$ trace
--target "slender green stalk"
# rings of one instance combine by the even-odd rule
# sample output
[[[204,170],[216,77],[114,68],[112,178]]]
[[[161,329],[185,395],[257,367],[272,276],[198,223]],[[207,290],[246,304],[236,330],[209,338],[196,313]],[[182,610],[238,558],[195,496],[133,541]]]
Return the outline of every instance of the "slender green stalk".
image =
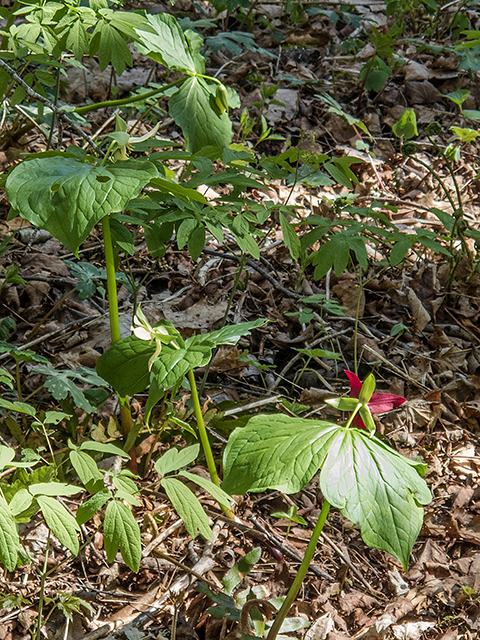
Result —
[[[47,568],[49,552],[50,538],[51,533],[49,528],[48,530],[45,555],[45,557],[41,577],[40,590],[40,594],[38,608],[38,618],[36,634],[36,640],[40,640],[41,636],[42,618],[44,601],[45,591],[45,583],[47,575]]]
[[[199,435],[203,450],[205,455],[208,468],[212,482],[218,486],[220,486],[220,484],[213,455],[208,438],[198,394],[193,370],[191,369],[188,373],[188,379],[190,384],[192,397]]]
[[[116,279],[115,264],[109,217],[105,216],[102,220],[102,226],[104,241],[104,250],[106,263],[107,283],[111,340],[113,345],[121,339],[120,332]],[[133,428],[133,421],[128,403],[124,404],[120,402],[120,413],[123,432],[125,439]],[[132,456],[132,461],[136,467],[136,462],[134,456]]]
[[[295,578],[267,636],[267,640],[275,640],[290,609],[297,596],[314,555],[317,543],[323,528],[331,506],[329,502],[325,500],[307,548],[302,562]]]
[[[183,82],[184,78],[183,77],[161,87],[139,95],[122,99],[111,100],[97,103],[76,108],[74,111],[75,113],[82,114],[97,110],[104,108],[110,108],[119,107],[142,101],[159,94],[163,93],[167,90]]]

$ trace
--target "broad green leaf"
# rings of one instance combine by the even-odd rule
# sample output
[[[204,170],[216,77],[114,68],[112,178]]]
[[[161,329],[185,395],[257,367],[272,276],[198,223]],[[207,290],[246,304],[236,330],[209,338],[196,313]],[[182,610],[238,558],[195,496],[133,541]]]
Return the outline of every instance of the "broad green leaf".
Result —
[[[186,151],[194,153],[207,146],[213,146],[221,148],[229,147],[233,136],[232,124],[226,111],[222,113],[213,107],[215,103],[216,83],[208,83],[203,77],[191,76],[185,80],[181,87],[169,100],[169,113],[177,125],[181,127],[186,140]]]
[[[204,196],[194,189],[189,189],[177,183],[162,176],[158,176],[151,180],[149,186],[159,189],[163,193],[171,194],[179,197],[188,202],[192,201],[196,201],[208,206],[208,202]]]
[[[191,464],[198,456],[200,449],[199,443],[191,446],[179,449],[172,447],[155,462],[155,469],[162,477],[173,471],[176,471]]]
[[[51,424],[56,425],[66,418],[70,419],[71,415],[63,412],[57,411],[47,411],[43,420],[44,424]]]
[[[144,391],[150,383],[149,361],[155,351],[155,346],[132,335],[117,342],[96,360],[96,370],[99,375],[110,384],[121,397],[132,395]]]
[[[262,491],[273,488],[289,493],[298,492],[308,483],[322,464],[328,452],[329,443],[335,436],[338,426],[330,422],[294,418],[284,415],[263,415],[252,417],[245,427],[237,428],[230,436],[224,455],[224,476],[223,489],[230,494],[243,494],[248,491]]]
[[[134,572],[138,572],[141,558],[141,547],[140,530],[131,511],[128,507],[118,500],[113,500],[108,503],[105,514],[104,525],[104,545],[108,561],[113,562],[119,548],[123,558],[128,567]]]
[[[148,21],[154,32],[147,31],[137,28],[135,29],[138,39],[136,45],[140,52],[145,54],[154,60],[161,63],[167,68],[176,69],[190,75],[197,73],[204,73],[204,69],[197,69],[187,40],[177,20],[172,16],[167,13],[160,13],[155,15],[147,14]]]
[[[82,491],[82,487],[78,487],[73,485],[59,482],[45,482],[32,484],[28,488],[30,492],[33,496],[45,495],[46,496],[65,496],[74,495]]]
[[[14,459],[15,455],[15,451],[10,447],[5,446],[0,444],[0,470],[2,470]]]
[[[76,515],[77,522],[81,525],[86,523],[98,510],[102,508],[107,501],[112,497],[112,492],[108,489],[104,488],[96,493],[78,508]]]
[[[79,549],[79,543],[78,534],[80,528],[74,517],[53,497],[40,495],[36,498],[48,527],[61,543],[71,551],[73,555],[78,555]]]
[[[103,166],[94,166],[71,157],[54,156],[37,158],[18,164],[7,178],[6,187],[11,206],[24,218],[36,226],[46,229],[55,237],[76,254],[80,245],[87,237],[95,225],[109,213],[122,211],[131,199],[137,196],[150,179],[158,174],[153,164],[131,160]]]
[[[0,560],[9,571],[14,571],[17,564],[18,554],[20,543],[16,524],[7,504],[3,499],[0,499]]]
[[[367,404],[370,400],[372,396],[375,389],[376,383],[374,376],[370,373],[364,381],[361,388],[359,395],[359,401],[363,404]]]
[[[421,476],[425,471],[425,466],[405,458],[374,437],[370,438],[363,430],[338,428],[322,468],[320,476],[320,487],[326,499],[352,521],[360,526],[362,537],[367,545],[387,551],[399,559],[407,571],[410,552],[422,526],[423,514],[422,504],[428,504],[431,500],[430,491]]]
[[[183,521],[186,529],[192,538],[196,538],[199,531],[205,539],[212,540],[212,533],[209,524],[208,517],[199,501],[190,489],[180,481],[174,478],[163,478],[161,484],[176,511]]]
[[[90,493],[93,493],[97,487],[103,487],[103,475],[99,470],[96,463],[90,455],[82,451],[70,451],[70,460],[83,485],[87,488]]]
[[[118,489],[115,494],[115,498],[119,500],[123,500],[134,506],[142,506],[142,504],[140,500],[135,496],[130,493],[125,491],[121,489]]]
[[[125,458],[129,459],[130,457],[128,453],[127,453],[117,446],[111,443],[104,443],[91,440],[82,443],[79,450],[86,451],[94,451],[111,455],[119,456]]]
[[[27,509],[29,508],[33,500],[33,497],[26,488],[21,488],[23,489],[18,490],[10,501],[9,506],[10,512],[15,516],[19,515]]]
[[[183,470],[179,475],[184,477],[203,488],[206,491],[220,504],[228,508],[231,507],[232,502],[234,502],[230,495],[209,480],[197,474],[194,474]]]
[[[114,485],[117,490],[121,490],[127,493],[134,495],[139,493],[139,490],[135,483],[131,478],[127,476],[122,474],[114,475],[112,479]]]
[[[412,138],[418,136],[417,124],[416,119],[416,115],[414,109],[406,109],[400,118],[392,127],[392,131],[396,137],[401,138],[407,140]]]

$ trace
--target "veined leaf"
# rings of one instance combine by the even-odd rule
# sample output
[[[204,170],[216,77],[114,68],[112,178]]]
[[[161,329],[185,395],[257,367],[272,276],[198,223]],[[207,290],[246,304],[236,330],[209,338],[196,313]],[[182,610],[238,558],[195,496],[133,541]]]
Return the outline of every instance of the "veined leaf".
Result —
[[[112,494],[110,490],[104,488],[93,495],[77,509],[76,518],[77,522],[81,525],[87,522],[98,510],[102,508],[107,501],[112,498]]]
[[[74,517],[54,498],[49,496],[39,495],[37,500],[47,525],[52,532],[62,544],[70,550],[74,555],[78,555],[79,547],[78,533],[80,528]]]
[[[80,450],[85,451],[85,450],[98,452],[118,456],[129,459],[130,457],[128,453],[127,453],[117,446],[111,443],[104,443],[91,440],[83,442],[80,446]]]
[[[24,511],[29,508],[33,500],[33,497],[26,488],[21,488],[23,489],[18,490],[10,501],[9,506],[10,511],[14,516],[18,516]]]
[[[6,187],[11,206],[24,218],[36,226],[45,229],[76,254],[80,245],[87,237],[95,225],[109,213],[122,211],[131,199],[137,196],[150,179],[158,174],[153,164],[131,160],[101,167],[92,165],[72,157],[54,156],[37,158],[18,164],[7,178]]]
[[[80,450],[74,450],[70,452],[70,460],[83,485],[85,486],[90,493],[93,493],[97,487],[103,487],[103,475],[99,470],[96,463],[90,455]]]
[[[142,392],[148,387],[150,380],[149,361],[155,351],[155,345],[140,339],[133,335],[118,341],[96,360],[96,370],[99,375],[110,384],[121,397]]]
[[[200,450],[200,444],[196,444],[191,446],[180,449],[172,447],[165,452],[155,463],[155,469],[162,477],[173,471],[176,471],[191,464],[197,457]]]
[[[251,330],[263,326],[268,321],[265,319],[258,319],[253,321],[233,325],[229,325],[210,333],[193,336],[186,341],[186,346],[192,344],[196,341],[201,341],[203,337],[216,346],[221,345],[235,345],[241,337],[250,335]]]
[[[105,514],[104,525],[104,545],[107,555],[108,562],[113,562],[119,547],[123,558],[128,567],[134,572],[138,572],[141,558],[141,547],[140,530],[131,511],[128,507],[118,500],[112,500],[107,506]]]
[[[175,509],[184,522],[185,528],[192,538],[196,538],[199,532],[206,540],[212,540],[212,533],[209,524],[208,518],[199,501],[190,489],[180,481],[174,478],[163,478],[161,484]]]
[[[14,459],[15,455],[15,451],[10,447],[5,446],[0,444],[0,470],[2,470]]]
[[[31,494],[34,496],[44,495],[49,496],[65,496],[74,495],[82,491],[82,487],[78,487],[73,485],[57,482],[45,482],[43,483],[39,483],[31,484],[28,488]]]
[[[191,473],[183,470],[179,475],[184,477],[203,488],[206,491],[220,504],[228,508],[230,507],[234,501],[229,494],[209,480],[200,475]]]
[[[4,564],[8,571],[14,571],[17,565],[18,553],[20,543],[16,524],[7,504],[3,499],[0,499],[0,561]]]
[[[180,89],[169,99],[169,114],[182,129],[186,140],[186,150],[194,153],[207,146],[213,146],[221,148],[229,147],[233,136],[232,124],[226,111],[222,112],[214,108],[217,83],[209,83],[203,78],[196,76],[191,76],[185,80]]]

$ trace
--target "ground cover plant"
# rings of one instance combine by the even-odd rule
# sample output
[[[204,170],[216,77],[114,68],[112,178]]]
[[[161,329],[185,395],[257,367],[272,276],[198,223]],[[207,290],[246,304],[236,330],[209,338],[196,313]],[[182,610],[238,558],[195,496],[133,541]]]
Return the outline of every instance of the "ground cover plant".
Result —
[[[471,638],[479,626],[478,481],[478,213],[477,208],[478,30],[471,4],[441,6],[435,2],[325,8],[321,3],[166,3],[158,13],[142,3],[14,1],[1,7],[0,89],[3,107],[0,159],[4,192],[1,242],[0,407],[0,562],[3,570],[0,625],[4,638],[150,637],[235,638]]]

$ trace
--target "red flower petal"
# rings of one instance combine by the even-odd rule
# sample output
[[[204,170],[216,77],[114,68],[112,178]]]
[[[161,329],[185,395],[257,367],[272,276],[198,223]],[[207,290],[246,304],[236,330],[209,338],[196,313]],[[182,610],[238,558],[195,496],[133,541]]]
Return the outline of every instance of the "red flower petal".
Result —
[[[352,372],[345,370],[344,372],[347,376],[350,382],[350,397],[358,398],[362,387],[362,383],[360,379],[357,375]]]
[[[369,408],[372,413],[381,413],[389,411],[399,406],[404,403],[406,399],[400,396],[388,393],[377,392],[373,394],[368,405]]]

